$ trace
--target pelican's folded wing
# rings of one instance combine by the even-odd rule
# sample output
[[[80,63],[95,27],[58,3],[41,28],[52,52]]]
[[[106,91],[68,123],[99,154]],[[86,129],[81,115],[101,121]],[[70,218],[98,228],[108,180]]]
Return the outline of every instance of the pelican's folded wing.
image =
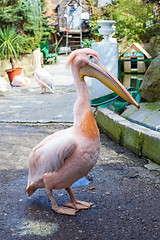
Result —
[[[71,156],[76,147],[76,141],[74,137],[70,134],[65,134],[67,135],[59,136],[55,135],[57,136],[52,135],[43,140],[42,142],[35,147],[31,153],[30,158],[29,175],[29,184],[42,178],[45,173],[56,171],[64,164],[65,159],[66,159],[70,156]]]
[[[40,85],[42,84],[47,88],[52,91],[54,90],[53,79],[51,75],[44,69],[42,68],[38,68],[40,69],[35,69],[34,74],[36,79],[39,83]]]

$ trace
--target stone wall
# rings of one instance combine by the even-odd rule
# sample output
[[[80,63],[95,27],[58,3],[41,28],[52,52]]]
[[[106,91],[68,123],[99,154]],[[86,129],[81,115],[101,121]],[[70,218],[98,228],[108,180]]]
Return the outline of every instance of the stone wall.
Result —
[[[149,43],[145,43],[143,44],[145,49],[152,57],[153,58],[155,58],[160,55],[160,38],[158,39],[157,39],[153,37],[154,38],[151,38]]]
[[[107,135],[110,138],[118,144],[122,145],[123,146],[138,155],[138,156],[147,158],[154,161],[159,164],[160,164],[160,133],[135,123],[129,121],[118,115],[106,108],[98,108],[97,119],[98,124],[101,128]]]

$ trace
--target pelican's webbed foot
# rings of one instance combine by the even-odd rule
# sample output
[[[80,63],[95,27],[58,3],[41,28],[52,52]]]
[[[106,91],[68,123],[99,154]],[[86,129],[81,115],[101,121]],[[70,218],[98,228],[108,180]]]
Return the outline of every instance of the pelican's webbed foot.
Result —
[[[83,201],[76,200],[75,202],[69,202],[65,204],[63,204],[63,206],[72,208],[78,210],[84,209],[88,209],[93,205],[95,204],[93,203],[91,203]]]
[[[74,195],[70,187],[69,187],[67,188],[66,189],[67,193],[68,192],[71,199],[71,202],[69,202],[65,204],[63,204],[63,206],[72,208],[78,210],[84,209],[88,209],[93,205],[95,204],[93,203],[91,203],[77,200]]]
[[[59,214],[71,215],[74,216],[75,214],[75,213],[79,210],[65,207],[56,207],[56,209],[53,205],[52,208],[54,211],[55,212]]]
[[[54,198],[52,194],[52,190],[46,189],[48,196],[50,199],[52,203],[52,208],[54,211],[55,212],[60,214],[71,215],[75,215],[75,213],[79,210],[65,207],[59,207]]]

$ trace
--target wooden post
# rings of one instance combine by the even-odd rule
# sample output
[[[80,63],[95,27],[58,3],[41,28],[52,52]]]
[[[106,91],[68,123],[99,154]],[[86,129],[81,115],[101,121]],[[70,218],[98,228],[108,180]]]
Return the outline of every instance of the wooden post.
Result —
[[[68,32],[69,32],[68,28],[66,28],[66,55],[68,55]]]
[[[82,49],[82,26],[80,29],[80,46]]]

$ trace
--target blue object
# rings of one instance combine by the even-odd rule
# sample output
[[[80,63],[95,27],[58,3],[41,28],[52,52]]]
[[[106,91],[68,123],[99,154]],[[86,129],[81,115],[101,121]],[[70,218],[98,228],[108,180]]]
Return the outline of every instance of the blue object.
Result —
[[[71,187],[76,187],[86,185],[87,185],[91,182],[85,177],[84,177],[80,179],[74,183],[73,184]]]

